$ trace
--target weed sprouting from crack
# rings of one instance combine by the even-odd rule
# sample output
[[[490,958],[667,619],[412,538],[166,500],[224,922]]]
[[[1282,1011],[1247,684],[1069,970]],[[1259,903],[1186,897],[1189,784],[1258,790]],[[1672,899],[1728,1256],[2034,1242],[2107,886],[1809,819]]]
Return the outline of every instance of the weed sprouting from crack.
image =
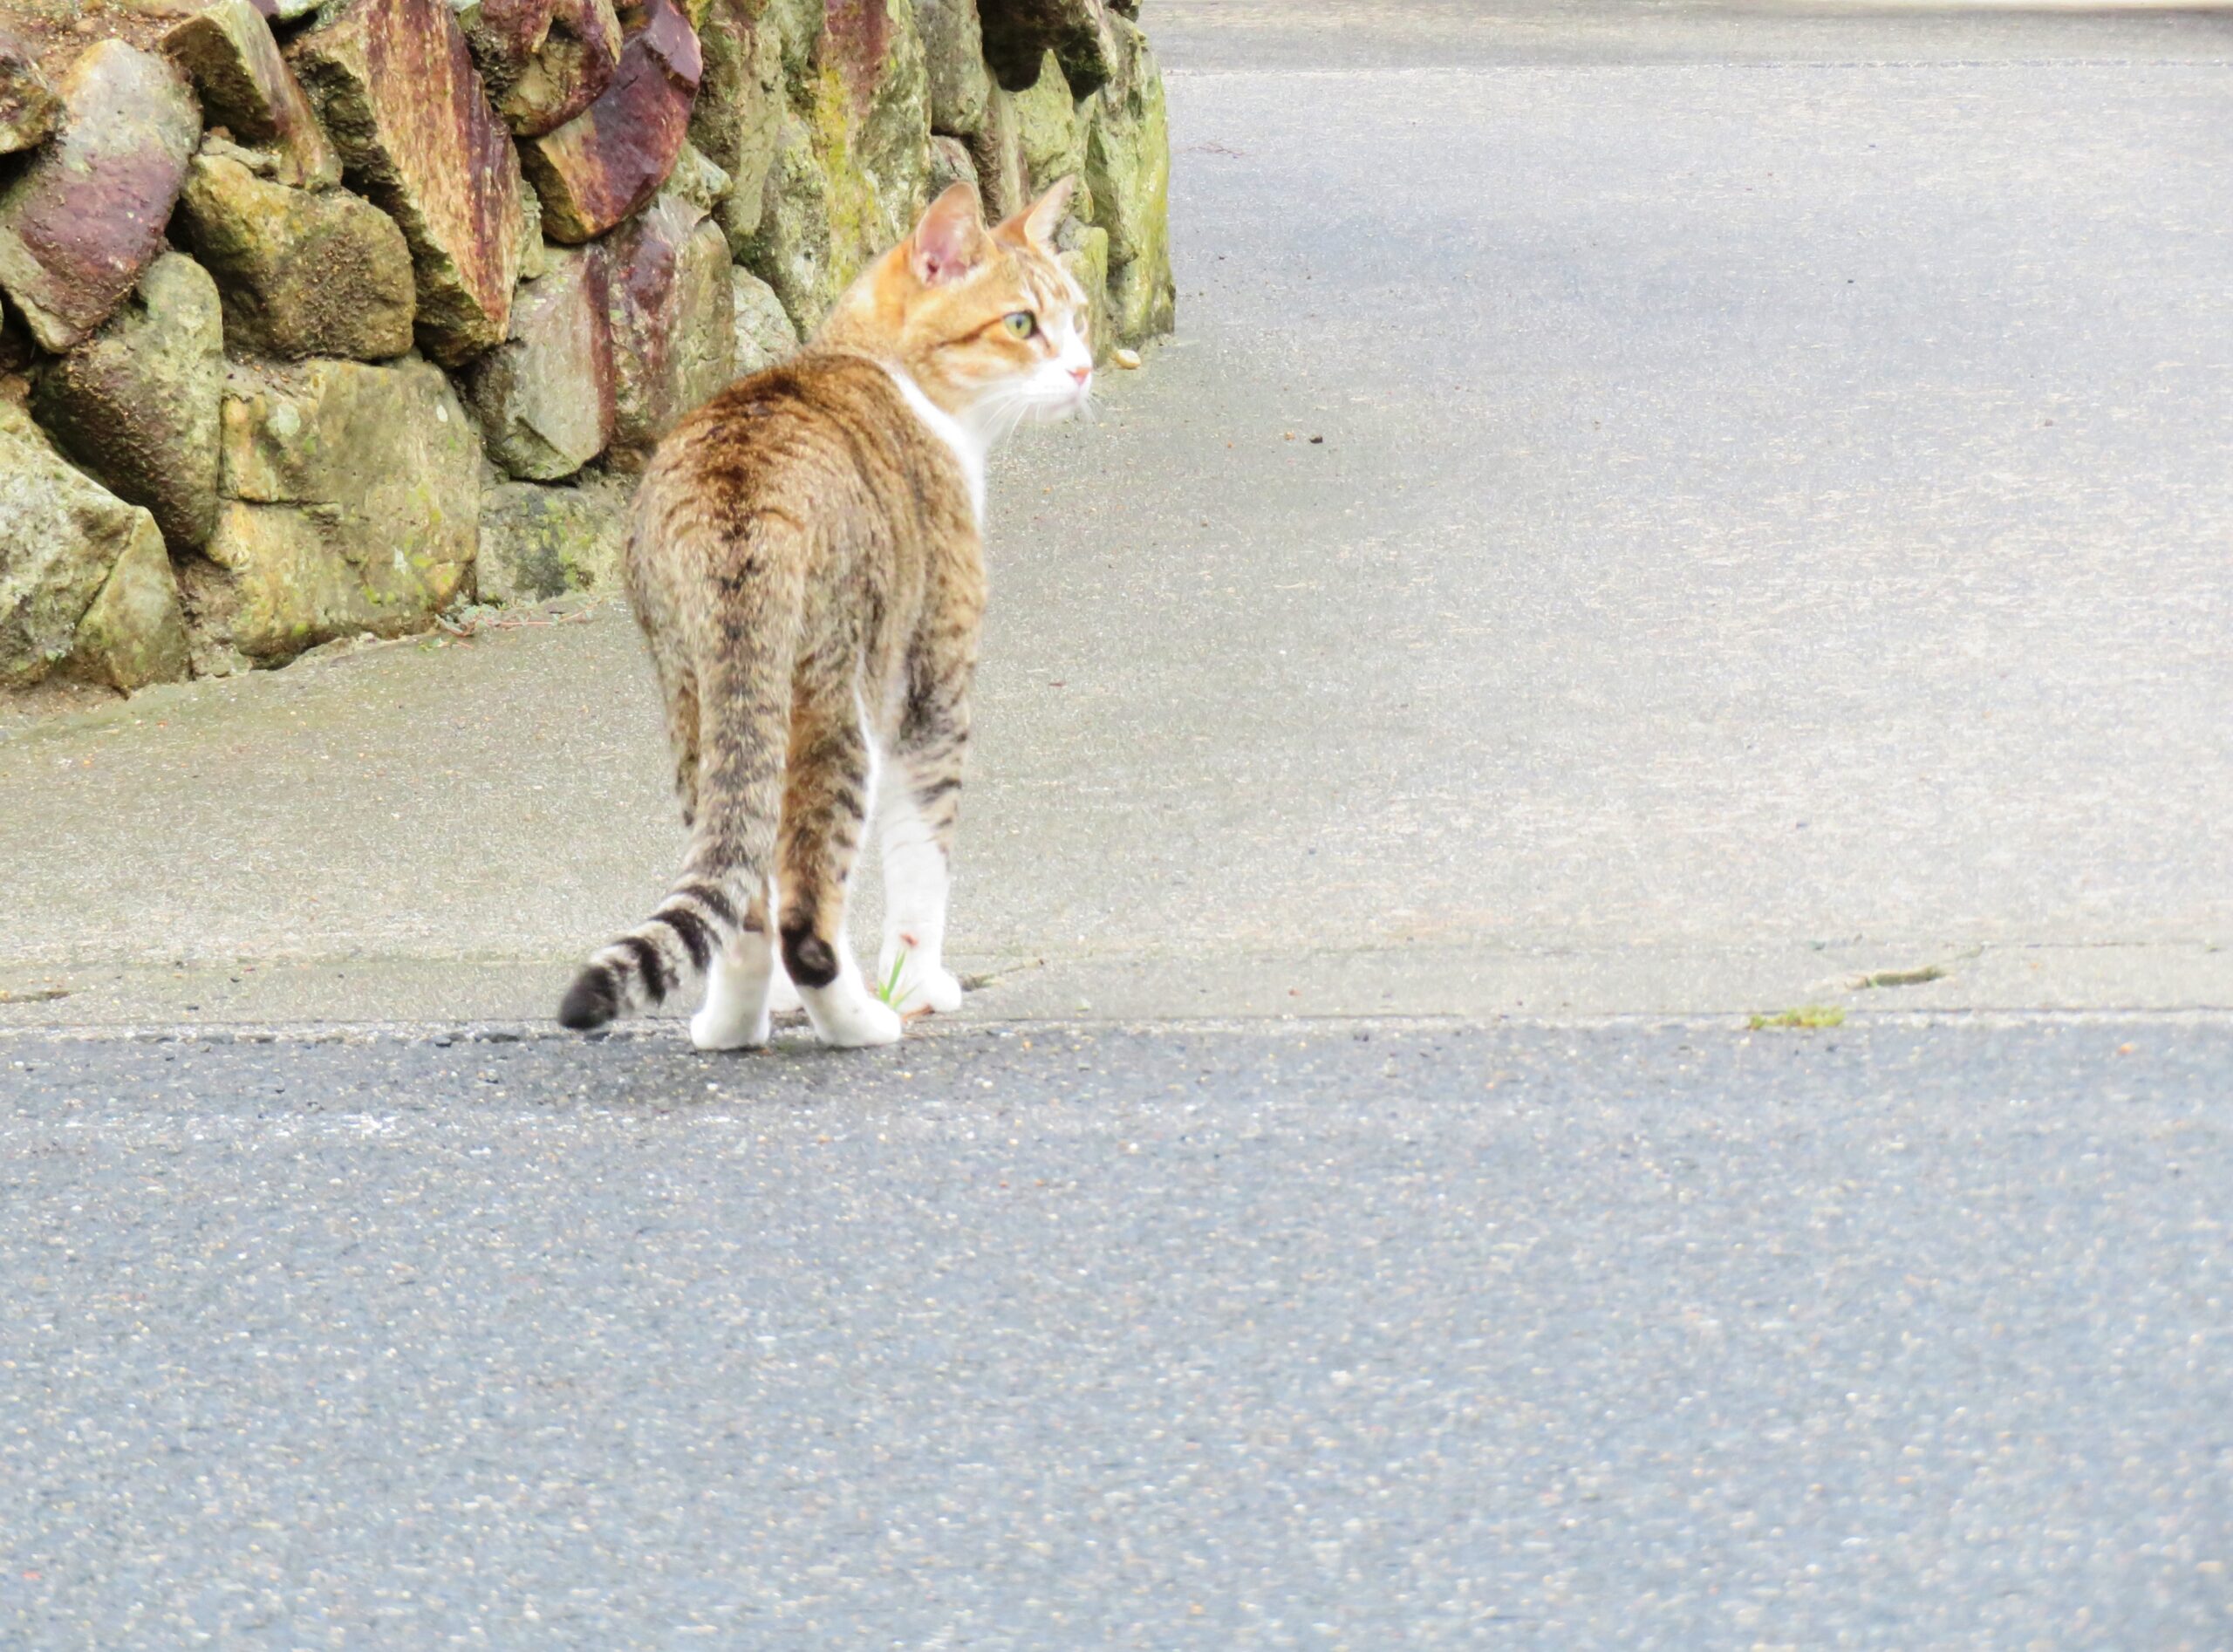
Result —
[[[1806,1005],[1786,1010],[1775,1014],[1754,1014],[1749,1017],[1747,1024],[1750,1030],[1777,1029],[1820,1030],[1838,1027],[1845,1022],[1847,1012],[1843,1007],[1834,1006]]]

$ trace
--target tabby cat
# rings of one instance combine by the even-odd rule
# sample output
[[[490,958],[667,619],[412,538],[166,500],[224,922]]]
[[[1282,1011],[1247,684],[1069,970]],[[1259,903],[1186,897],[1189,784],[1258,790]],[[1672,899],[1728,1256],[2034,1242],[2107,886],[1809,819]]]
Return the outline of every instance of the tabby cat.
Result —
[[[985,590],[980,536],[987,451],[1024,420],[1059,420],[1082,409],[1093,382],[1084,298],[1050,244],[1072,192],[1067,179],[1015,217],[987,229],[969,185],[946,189],[905,239],[861,274],[808,348],[788,362],[730,386],[684,420],[663,442],[642,477],[625,563],[628,587],[666,700],[677,788],[691,838],[681,877],[648,921],[593,954],[564,997],[559,1020],[588,1031],[707,983],[690,1034],[701,1049],[764,1044],[784,973],[823,1041],[853,1048],[897,1041],[906,1011],[956,1009],[962,988],[943,963],[948,872]],[[872,993],[851,955],[844,927],[850,874],[872,795],[877,797],[888,910],[876,980],[897,990]]]

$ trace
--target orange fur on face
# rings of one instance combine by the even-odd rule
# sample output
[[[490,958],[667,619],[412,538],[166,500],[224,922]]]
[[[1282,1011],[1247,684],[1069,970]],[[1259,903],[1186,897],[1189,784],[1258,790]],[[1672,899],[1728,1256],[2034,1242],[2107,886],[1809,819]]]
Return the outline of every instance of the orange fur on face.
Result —
[[[903,369],[935,406],[996,437],[1023,418],[1055,418],[1077,410],[1090,386],[1091,352],[1085,295],[1059,262],[1050,240],[1073,192],[1066,179],[1026,211],[989,229],[981,225],[974,191],[966,184],[953,185],[927,212],[913,233],[864,271],[823,326],[820,342],[874,354]],[[1021,335],[1010,317],[1029,317],[1029,329]]]

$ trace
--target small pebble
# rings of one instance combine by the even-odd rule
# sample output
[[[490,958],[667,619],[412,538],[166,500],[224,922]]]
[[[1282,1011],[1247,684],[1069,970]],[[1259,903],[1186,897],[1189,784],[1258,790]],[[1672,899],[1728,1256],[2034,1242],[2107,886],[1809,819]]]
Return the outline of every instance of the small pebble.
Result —
[[[1116,365],[1128,371],[1139,369],[1141,364],[1141,358],[1137,351],[1128,348],[1121,348],[1113,352],[1111,358]]]

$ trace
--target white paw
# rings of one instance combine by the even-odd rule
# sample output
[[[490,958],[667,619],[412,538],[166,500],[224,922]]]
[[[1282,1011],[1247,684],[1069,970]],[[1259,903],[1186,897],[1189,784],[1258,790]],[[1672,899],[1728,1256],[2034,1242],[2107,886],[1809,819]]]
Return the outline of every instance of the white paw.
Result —
[[[700,1050],[714,1051],[764,1047],[770,1037],[769,1016],[763,1007],[756,1016],[741,1015],[710,1004],[693,1015],[689,1025],[691,1041]]]
[[[960,1008],[964,995],[964,989],[959,979],[950,971],[941,966],[927,972],[917,992],[910,994],[909,1007],[918,1002],[937,1014],[953,1014]]]
[[[903,959],[898,969],[896,1007],[903,1014],[925,1010],[940,1014],[953,1014],[961,1007],[965,991],[956,975],[939,965],[923,966],[918,954],[886,952],[879,963],[878,980],[891,982],[895,959]]]
[[[809,1010],[817,1033],[827,1045],[839,1048],[854,1048],[885,1045],[899,1041],[905,1027],[900,1014],[889,1006],[864,995],[857,1002],[828,1015],[815,1015]]]

